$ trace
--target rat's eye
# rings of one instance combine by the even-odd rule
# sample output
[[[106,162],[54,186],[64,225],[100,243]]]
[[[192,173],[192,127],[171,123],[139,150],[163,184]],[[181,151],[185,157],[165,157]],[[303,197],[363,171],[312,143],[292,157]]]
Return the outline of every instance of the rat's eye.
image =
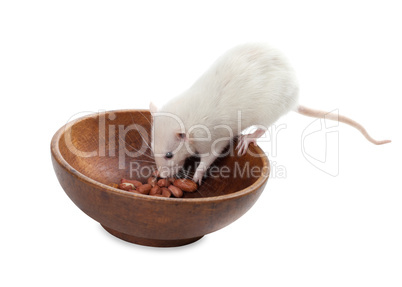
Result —
[[[172,152],[167,152],[165,156],[166,159],[171,159],[173,156]]]

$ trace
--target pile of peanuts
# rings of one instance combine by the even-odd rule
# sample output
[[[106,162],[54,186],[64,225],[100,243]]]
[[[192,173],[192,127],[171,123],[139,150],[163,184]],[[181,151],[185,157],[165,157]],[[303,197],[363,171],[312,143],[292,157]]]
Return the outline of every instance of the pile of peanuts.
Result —
[[[193,192],[197,190],[198,186],[194,181],[187,179],[163,178],[158,178],[155,174],[154,176],[149,177],[146,184],[144,184],[137,180],[131,180],[122,178],[120,184],[111,184],[111,186],[117,188],[131,192],[140,194],[153,196],[160,197],[164,197],[168,198],[172,196],[178,198],[183,197],[183,192]]]

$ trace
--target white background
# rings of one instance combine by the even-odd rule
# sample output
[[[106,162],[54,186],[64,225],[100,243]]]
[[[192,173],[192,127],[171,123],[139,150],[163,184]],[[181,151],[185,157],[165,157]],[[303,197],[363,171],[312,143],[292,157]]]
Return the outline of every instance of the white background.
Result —
[[[2,190],[0,203],[1,237],[0,254],[1,268],[0,285],[7,286],[123,286],[135,284],[146,286],[402,286],[402,254],[401,133],[400,114],[402,50],[401,35],[402,20],[398,1],[250,1],[0,1],[0,22],[1,168]],[[301,103],[314,108],[336,110],[362,123],[375,138],[394,140],[390,145],[376,146],[366,141],[358,131],[341,123],[328,138],[327,160],[324,167],[340,171],[337,176],[328,175],[307,161],[300,147],[303,130],[315,120],[293,113],[284,116],[277,124],[287,125],[278,134],[277,143],[261,142],[269,153],[275,144],[276,155],[269,154],[272,163],[286,170],[285,178],[273,174],[259,200],[247,214],[233,224],[186,247],[163,249],[138,246],[115,239],[76,207],[60,187],[52,168],[49,145],[53,133],[74,115],[89,111],[134,108],[147,108],[150,100],[160,103],[186,89],[227,48],[249,41],[266,41],[283,50],[297,70],[301,89]],[[318,157],[325,155],[325,135],[319,133],[305,141],[305,151]]]

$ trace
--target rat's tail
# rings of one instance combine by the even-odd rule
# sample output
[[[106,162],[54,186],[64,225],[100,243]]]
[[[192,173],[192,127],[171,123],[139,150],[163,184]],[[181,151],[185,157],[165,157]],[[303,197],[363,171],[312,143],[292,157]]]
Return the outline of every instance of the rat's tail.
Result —
[[[389,140],[378,141],[372,138],[365,129],[364,127],[355,121],[345,116],[326,112],[324,111],[316,110],[312,109],[299,105],[296,111],[301,114],[306,116],[318,118],[323,118],[337,121],[342,122],[358,129],[367,139],[368,140],[374,144],[379,145],[380,145],[392,142]]]

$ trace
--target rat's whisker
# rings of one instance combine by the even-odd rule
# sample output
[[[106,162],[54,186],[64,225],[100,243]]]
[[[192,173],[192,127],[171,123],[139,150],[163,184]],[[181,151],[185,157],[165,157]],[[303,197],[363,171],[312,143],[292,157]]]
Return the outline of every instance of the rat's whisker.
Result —
[[[137,126],[136,125],[136,129],[138,133],[142,139],[143,141],[147,146],[151,151],[151,148],[147,141],[145,140],[142,134],[139,130]],[[131,117],[134,123],[134,119],[132,114],[130,114]],[[143,115],[142,112],[141,114]]]
[[[152,124],[150,120],[149,120],[147,116],[145,116],[145,114],[141,112],[140,111],[141,116],[142,114],[143,116],[148,122],[152,127]]]

